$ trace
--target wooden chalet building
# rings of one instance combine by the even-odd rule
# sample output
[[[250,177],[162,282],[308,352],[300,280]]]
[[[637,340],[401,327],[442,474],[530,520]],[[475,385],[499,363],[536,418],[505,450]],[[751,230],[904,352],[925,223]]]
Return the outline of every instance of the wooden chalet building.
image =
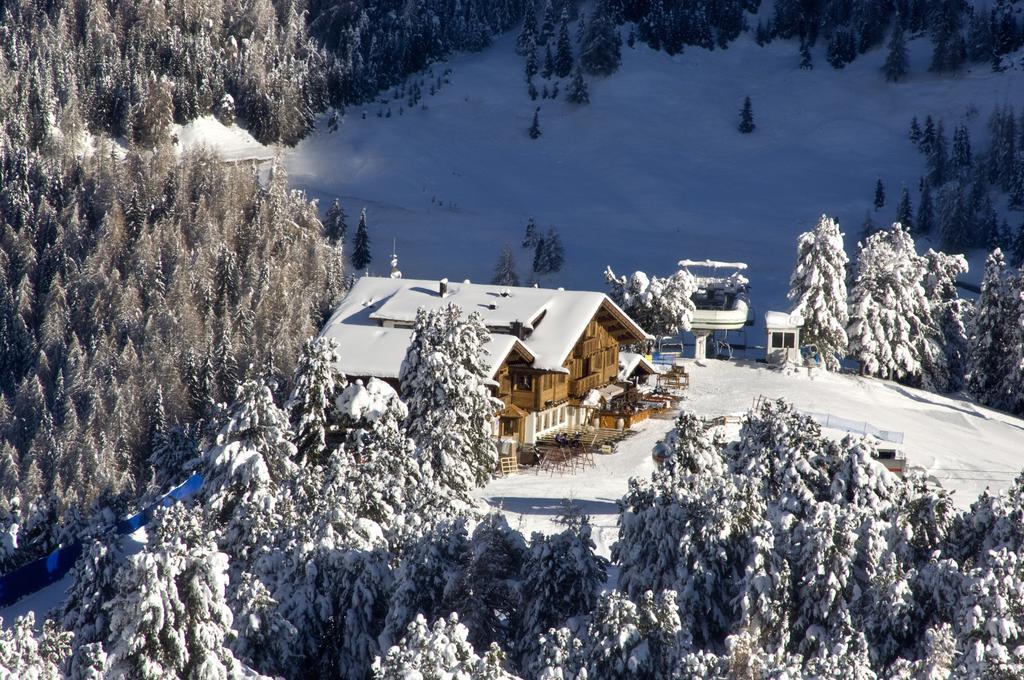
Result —
[[[620,347],[653,339],[603,293],[489,285],[394,278],[362,277],[355,284],[326,325],[321,335],[338,340],[341,358],[338,368],[351,379],[375,377],[396,386],[418,308],[436,308],[453,303],[466,312],[479,311],[492,337],[486,348],[488,375],[494,393],[505,405],[495,417],[495,436],[520,443],[531,443],[546,431],[581,424],[590,420],[591,409],[582,403],[594,392],[608,396],[622,390],[618,385]]]

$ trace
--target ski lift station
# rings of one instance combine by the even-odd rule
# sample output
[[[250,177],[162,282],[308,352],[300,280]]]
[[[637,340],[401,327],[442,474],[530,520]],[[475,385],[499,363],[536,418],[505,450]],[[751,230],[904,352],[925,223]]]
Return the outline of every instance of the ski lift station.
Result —
[[[681,269],[697,268],[710,271],[706,274],[695,274],[697,288],[691,298],[696,306],[691,323],[691,330],[695,337],[695,359],[701,360],[707,357],[707,338],[719,331],[737,331],[751,324],[748,320],[750,305],[748,295],[749,280],[741,273],[747,269],[747,264],[739,262],[725,262],[710,260],[686,260],[677,263]],[[733,270],[730,274],[719,270]]]

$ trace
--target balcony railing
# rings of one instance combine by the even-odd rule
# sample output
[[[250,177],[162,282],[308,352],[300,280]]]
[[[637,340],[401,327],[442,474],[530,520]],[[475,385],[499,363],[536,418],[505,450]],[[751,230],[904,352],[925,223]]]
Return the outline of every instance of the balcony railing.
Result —
[[[590,375],[571,381],[570,386],[570,396],[577,398],[583,398],[591,389],[595,389],[602,385],[602,377],[600,373],[595,373]]]

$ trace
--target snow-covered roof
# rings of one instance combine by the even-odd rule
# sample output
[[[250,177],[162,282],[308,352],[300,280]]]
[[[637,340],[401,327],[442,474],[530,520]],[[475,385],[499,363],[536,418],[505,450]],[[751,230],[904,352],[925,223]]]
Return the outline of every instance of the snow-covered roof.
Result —
[[[620,380],[627,380],[637,367],[642,366],[648,369],[651,374],[656,374],[660,372],[644,355],[636,353],[619,351],[619,372],[618,376]]]
[[[398,328],[330,323],[322,331],[321,336],[336,339],[340,349],[337,367],[343,374],[355,376],[371,376],[386,379],[399,379],[401,366],[411,341],[412,330],[408,328]],[[526,357],[532,356],[529,351],[515,336],[492,334],[491,341],[484,345],[487,370],[487,378],[493,378],[498,368],[516,345]]]
[[[435,309],[453,303],[467,313],[478,311],[493,337],[487,347],[492,363],[491,376],[516,344],[536,369],[565,373],[563,364],[592,319],[603,309],[622,326],[626,343],[652,338],[605,295],[597,292],[447,282],[446,294],[440,294],[440,281],[363,277],[358,279],[328,321],[321,335],[337,339],[341,348],[341,370],[350,374],[397,378],[418,308]],[[523,340],[519,340],[514,331],[518,325],[522,326]]]
[[[776,311],[767,311],[765,314],[765,324],[767,328],[796,328],[802,326],[804,321],[799,309],[789,313]]]

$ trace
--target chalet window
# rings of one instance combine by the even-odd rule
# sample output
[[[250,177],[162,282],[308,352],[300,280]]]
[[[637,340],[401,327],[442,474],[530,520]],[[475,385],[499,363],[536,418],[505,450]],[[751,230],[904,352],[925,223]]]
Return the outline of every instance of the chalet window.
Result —
[[[591,372],[591,358],[586,356],[583,360],[582,376],[588,376]]]
[[[528,374],[516,374],[514,377],[514,389],[519,390],[530,391],[533,389],[532,384],[532,377]]]

